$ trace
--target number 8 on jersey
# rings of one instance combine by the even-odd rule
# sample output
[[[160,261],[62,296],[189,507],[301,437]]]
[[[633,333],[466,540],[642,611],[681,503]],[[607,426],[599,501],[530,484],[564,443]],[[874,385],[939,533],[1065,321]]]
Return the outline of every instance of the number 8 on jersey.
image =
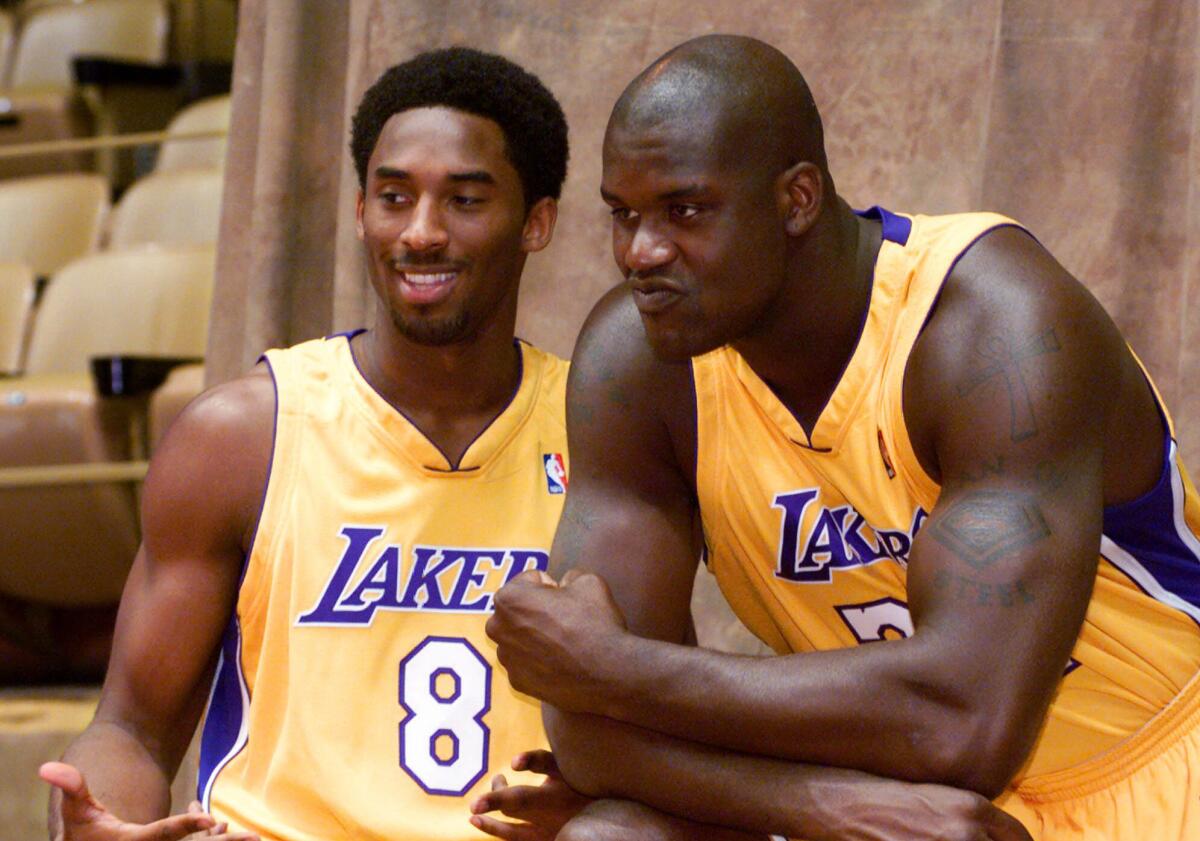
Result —
[[[428,793],[451,796],[463,796],[486,771],[490,730],[481,721],[490,707],[491,667],[469,642],[464,638],[428,636],[399,664],[399,701],[409,715],[399,725],[400,766]]]

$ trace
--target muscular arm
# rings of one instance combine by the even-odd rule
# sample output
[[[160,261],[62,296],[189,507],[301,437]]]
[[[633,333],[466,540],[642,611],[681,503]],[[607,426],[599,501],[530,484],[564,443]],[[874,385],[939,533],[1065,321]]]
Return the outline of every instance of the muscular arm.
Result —
[[[854,838],[987,838],[996,841],[1029,841],[1019,824],[976,794],[938,785],[916,785],[885,779],[852,770],[815,766],[733,752],[672,737],[606,718],[580,714],[556,714],[573,720],[564,728],[560,717],[556,746],[564,776],[586,787],[591,796],[636,800],[664,813],[703,823],[678,830],[680,839],[728,839],[730,835],[718,826],[759,833],[821,841]]]
[[[1111,404],[1144,419],[1147,404],[1120,337],[1094,300],[1027,236],[1004,229],[986,237],[960,262],[911,361],[905,392],[905,416],[924,466],[943,486],[942,496],[913,546],[908,573],[914,635],[909,639],[844,650],[775,658],[740,657],[678,646],[674,621],[645,613],[675,615],[677,590],[660,584],[678,579],[679,546],[652,528],[611,549],[609,533],[581,532],[576,521],[565,520],[556,543],[578,552],[578,563],[608,579],[634,633],[593,623],[568,643],[578,646],[575,673],[554,677],[535,676],[525,688],[566,710],[598,714],[669,735],[752,754],[861,769],[901,779],[949,783],[993,795],[1003,788],[1029,751],[1083,619],[1094,575],[1104,494],[1105,437],[1112,424]],[[599,457],[588,442],[589,430],[575,418],[571,424],[574,469],[586,471],[589,460],[613,466],[613,485],[629,484],[630,462],[643,462],[648,455],[626,427]],[[620,492],[611,486],[596,495],[585,479],[572,502],[596,523],[608,524],[607,500]],[[1003,379],[982,380],[996,364],[1021,381],[1029,401],[1012,399]],[[635,495],[647,509],[655,506],[652,495]],[[559,606],[564,625],[579,619]],[[580,362],[595,349],[581,343]],[[628,541],[644,539],[639,555]],[[601,430],[617,420],[601,418]]]
[[[68,748],[62,760],[81,769],[94,796],[122,820],[147,823],[167,815],[170,804],[169,787],[201,714],[220,639],[234,604],[243,559],[255,522],[270,458],[274,393],[267,372],[259,371],[202,395],[179,416],[153,459],[144,487],[142,513],[144,539],[127,580],[118,616],[112,656],[94,721]],[[59,834],[61,791],[51,789],[50,833]]]

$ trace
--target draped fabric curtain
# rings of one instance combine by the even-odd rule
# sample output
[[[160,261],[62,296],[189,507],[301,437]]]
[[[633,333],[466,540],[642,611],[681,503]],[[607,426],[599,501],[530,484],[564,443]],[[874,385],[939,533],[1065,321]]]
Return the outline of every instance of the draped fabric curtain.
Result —
[[[571,124],[572,162],[554,244],[530,261],[523,285],[520,333],[554,351],[567,355],[590,304],[618,279],[609,251],[606,212],[598,197],[600,140],[611,105],[627,81],[658,54],[690,36],[717,31],[752,34],[780,47],[805,71],[824,115],[831,167],[840,193],[859,208],[877,204],[904,211],[998,210],[1020,219],[1106,306],[1159,384],[1175,414],[1186,459],[1200,467],[1200,346],[1200,207],[1194,199],[1199,165],[1197,0],[1059,0],[954,0],[777,1],[645,0],[534,2],[530,0],[241,0],[233,114],[209,358],[209,381],[222,381],[246,369],[265,348],[363,324],[373,311],[352,219],[357,182],[346,151],[350,116],[361,93],[385,68],[424,49],[461,43],[505,54],[537,73],[560,98]]]

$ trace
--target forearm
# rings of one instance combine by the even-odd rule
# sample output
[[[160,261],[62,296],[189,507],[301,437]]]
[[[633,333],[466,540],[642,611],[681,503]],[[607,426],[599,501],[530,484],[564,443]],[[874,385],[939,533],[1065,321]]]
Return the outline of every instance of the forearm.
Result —
[[[121,819],[135,823],[149,823],[167,815],[169,811],[171,774],[158,763],[145,745],[128,730],[114,723],[95,720],[65,751],[62,760],[78,768],[83,774],[94,797]],[[51,787],[49,822],[51,837],[57,837],[61,830],[61,791]]]
[[[946,753],[970,731],[970,713],[962,698],[941,686],[937,670],[928,669],[922,643],[914,640],[784,657],[745,657],[626,636],[603,668],[601,688],[590,694],[595,706],[587,711],[673,736],[726,749],[793,761],[855,768],[888,777],[916,782],[960,783],[946,777]]]
[[[750,833],[766,833],[817,840],[838,837],[838,832],[856,812],[855,804],[872,803],[883,788],[912,787],[855,771],[802,764],[732,752],[671,737],[598,716],[566,713],[544,706],[547,729],[563,776],[576,789],[590,796],[638,801],[665,813],[699,823],[733,828]]]

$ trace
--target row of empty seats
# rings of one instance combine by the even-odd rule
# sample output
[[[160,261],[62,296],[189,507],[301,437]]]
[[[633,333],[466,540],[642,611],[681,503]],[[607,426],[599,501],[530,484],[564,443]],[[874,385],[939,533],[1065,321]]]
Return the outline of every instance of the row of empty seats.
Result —
[[[230,104],[228,95],[202,101],[180,112],[181,104],[228,86],[237,0],[7,0],[0,11],[0,151],[0,241],[0,547],[0,601],[42,630],[85,614],[94,618],[67,636],[101,652],[104,631],[95,623],[118,599],[139,540],[138,494],[148,452],[183,406],[201,390],[210,311]],[[157,378],[128,389],[134,371],[153,370],[156,378],[178,363],[161,386]],[[132,132],[161,132],[171,139],[113,137]],[[75,659],[65,658],[58,679],[78,673]],[[39,145],[49,140],[72,140],[49,154]],[[199,132],[218,133],[219,138],[175,140]],[[26,646],[21,632],[5,641]],[[17,678],[30,667],[17,660]],[[122,362],[98,367],[105,357]]]
[[[182,170],[150,176],[136,183],[109,213],[106,184],[99,175],[44,176],[0,183],[0,258],[4,266],[5,284],[9,290],[0,323],[0,374],[23,370],[21,346],[28,330],[25,325],[32,312],[33,298],[22,287],[34,287],[36,278],[49,278],[46,301],[67,270],[85,273],[100,264],[86,255],[95,251],[106,228],[105,247],[118,255],[140,246],[215,245],[219,218],[223,171],[211,170]],[[33,364],[33,346],[28,353]]]
[[[22,6],[16,14],[4,14],[0,19],[0,41],[9,47],[0,68],[2,84],[9,89],[67,89],[74,85],[72,59],[81,55],[101,56],[155,64],[166,60],[170,19],[166,0],[89,0],[83,3],[41,2]]]
[[[98,357],[131,356],[200,359],[206,346],[215,257],[212,245],[102,253],[76,260],[53,276],[35,316],[25,375],[0,379],[0,464],[6,470],[63,465],[110,465],[144,457],[145,405],[139,400],[101,397],[91,378],[91,360]],[[21,599],[52,605],[100,605],[116,601],[138,541],[136,487],[125,480],[0,483],[0,530],[4,535],[5,562],[0,565],[0,592]],[[188,374],[185,399],[199,389],[202,376],[194,367]]]
[[[110,209],[109,186],[103,175],[89,173],[38,176],[0,181],[0,254],[8,303],[0,320],[0,374],[18,373],[23,367],[23,345],[33,304],[23,302],[23,278],[49,279],[63,267],[99,249],[123,250],[149,244],[168,246],[216,243],[218,232],[223,176],[224,141],[179,143],[180,150],[172,154],[173,144],[165,145],[158,168],[152,174],[135,182]],[[228,123],[228,96],[196,103],[175,121],[187,132],[191,126]],[[208,166],[183,168],[188,163]]]
[[[192,62],[185,66],[167,61],[180,46],[171,44],[172,30],[190,21],[199,39],[217,34],[232,47],[236,8],[230,0],[27,0],[14,14],[0,13],[0,146],[161,130],[191,90],[190,99],[213,87],[200,81],[216,67],[229,67],[227,58],[217,65]],[[43,151],[18,158],[0,157],[0,177],[15,177],[42,172],[94,169],[103,172],[120,188],[145,170],[130,152],[104,148],[94,152],[75,150]],[[78,67],[77,59],[92,60]]]

